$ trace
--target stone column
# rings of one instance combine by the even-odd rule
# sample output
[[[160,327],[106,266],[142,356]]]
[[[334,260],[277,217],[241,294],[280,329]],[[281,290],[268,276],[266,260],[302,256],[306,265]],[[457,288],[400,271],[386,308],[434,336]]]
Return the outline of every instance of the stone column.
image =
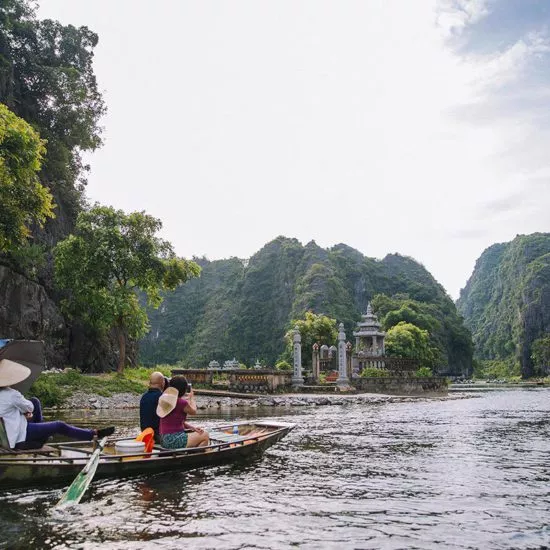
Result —
[[[343,323],[339,323],[338,342],[338,369],[339,375],[337,381],[337,386],[349,386],[350,383],[347,374],[346,347],[344,327]]]
[[[377,336],[375,335],[373,335],[372,340],[372,349],[373,355],[379,355],[378,350],[377,340]]]
[[[312,372],[315,383],[319,383],[320,379],[320,375],[319,354],[319,345],[315,342],[312,349]]]
[[[346,355],[347,375],[350,380],[352,377],[352,346],[349,340],[346,344]]]
[[[292,381],[292,385],[295,387],[301,386],[305,383],[302,374],[301,347],[301,336],[297,325],[294,330],[293,341],[294,342],[293,346],[294,368]]]

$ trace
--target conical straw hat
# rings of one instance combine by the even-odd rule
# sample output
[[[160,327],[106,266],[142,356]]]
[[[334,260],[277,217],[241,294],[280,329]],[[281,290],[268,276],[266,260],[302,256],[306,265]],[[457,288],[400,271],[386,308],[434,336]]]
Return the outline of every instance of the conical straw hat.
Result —
[[[158,403],[156,411],[157,415],[161,418],[165,417],[175,408],[178,398],[179,393],[177,389],[173,387],[168,387],[163,393],[160,397]]]
[[[0,387],[4,387],[19,383],[27,378],[31,374],[31,370],[25,366],[8,359],[2,359],[0,362]]]

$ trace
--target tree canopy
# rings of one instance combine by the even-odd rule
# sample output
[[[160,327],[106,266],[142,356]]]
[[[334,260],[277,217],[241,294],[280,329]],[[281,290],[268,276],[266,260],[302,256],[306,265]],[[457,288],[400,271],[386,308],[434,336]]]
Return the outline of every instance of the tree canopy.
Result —
[[[0,252],[7,252],[23,244],[30,233],[30,228],[33,223],[42,225],[48,217],[54,217],[52,197],[48,190],[39,183],[37,175],[45,149],[44,143],[30,125],[10,111],[5,105],[0,104],[0,205]]]
[[[434,368],[435,356],[434,351],[430,345],[429,334],[426,330],[421,329],[415,325],[401,321],[396,325],[392,327],[388,330],[385,342],[386,353],[391,356],[415,359],[420,362],[421,367],[425,367]]]
[[[429,345],[432,351],[434,364],[439,372],[446,372],[450,370],[449,366],[454,365],[454,374],[471,375],[472,342],[469,332],[464,326],[462,320],[456,314],[452,314],[445,304],[424,302],[410,298],[408,294],[397,293],[390,297],[384,294],[379,294],[374,297],[372,305],[380,319],[383,329],[387,331],[402,322],[409,323],[427,332],[429,339]]]
[[[148,319],[145,308],[140,304],[138,292],[144,293],[150,306],[158,307],[162,300],[160,292],[164,290],[172,290],[190,278],[199,276],[200,267],[194,262],[176,258],[170,243],[155,236],[162,226],[161,221],[140,211],[128,214],[110,207],[96,206],[80,213],[77,220],[75,233],[57,244],[55,251],[55,278],[59,287],[69,292],[63,303],[64,309],[71,316],[78,317],[102,334],[116,329],[119,343],[119,371],[123,370],[125,363],[126,337],[140,338],[148,331]]]
[[[40,174],[41,182],[51,190],[60,208],[68,220],[74,220],[81,206],[83,175],[86,169],[82,162],[81,152],[97,148],[101,144],[99,120],[106,110],[92,68],[93,52],[99,38],[86,27],[76,27],[49,20],[40,21],[35,17],[34,3],[27,0],[5,0],[0,3],[0,102],[5,104],[16,114],[35,127],[48,144]]]
[[[304,365],[311,365],[311,353],[313,344],[326,345],[330,346],[336,344],[338,334],[337,321],[323,314],[316,314],[310,311],[306,311],[303,319],[292,320],[290,324],[291,327],[284,336],[287,344],[285,357],[292,357],[293,339],[294,330],[296,327],[300,331],[302,348],[303,352],[302,357],[302,361]]]

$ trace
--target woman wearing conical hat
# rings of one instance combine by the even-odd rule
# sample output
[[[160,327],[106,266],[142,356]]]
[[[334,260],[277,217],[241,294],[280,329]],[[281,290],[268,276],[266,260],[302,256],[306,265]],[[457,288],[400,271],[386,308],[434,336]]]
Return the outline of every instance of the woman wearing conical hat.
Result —
[[[73,439],[82,440],[92,440],[94,436],[102,437],[114,434],[114,427],[99,429],[84,429],[73,426],[61,421],[42,422],[42,413],[39,399],[33,398],[27,399],[18,391],[10,387],[26,379],[32,373],[28,367],[7,359],[1,359],[0,364],[0,416],[3,420],[10,448],[21,449],[33,449],[42,447],[51,435],[60,434]]]
[[[196,414],[197,410],[194,393],[184,376],[178,375],[171,378],[170,385],[159,398],[157,409],[157,413],[160,418],[160,425],[161,443],[163,447],[173,449],[192,447],[201,447],[209,444],[209,434],[204,429],[193,426],[187,422],[187,416]],[[191,431],[187,433],[186,429]]]

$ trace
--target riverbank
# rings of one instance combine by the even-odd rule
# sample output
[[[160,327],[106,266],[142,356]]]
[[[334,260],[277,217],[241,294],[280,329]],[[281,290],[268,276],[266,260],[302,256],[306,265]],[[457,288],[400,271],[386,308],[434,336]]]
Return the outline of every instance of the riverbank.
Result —
[[[196,395],[197,409],[217,409],[231,407],[301,407],[352,404],[356,403],[373,404],[426,401],[441,401],[471,398],[471,395],[462,394],[425,396],[401,396],[365,393],[361,394],[338,395],[332,394],[293,394],[265,395],[249,398]],[[123,393],[106,396],[81,392],[75,392],[72,396],[66,399],[64,403],[56,408],[61,410],[74,409],[138,409],[140,396],[132,393]]]
[[[72,369],[57,372],[45,371],[35,382],[28,394],[39,398],[45,408],[56,409],[113,409],[138,408],[140,398],[147,387],[150,369],[140,368],[126,369],[123,374],[109,373],[86,375]],[[198,409],[213,409],[227,407],[267,407],[336,405],[346,403],[379,403],[417,401],[423,399],[450,399],[445,393],[427,391],[413,396],[414,392],[406,392],[410,395],[395,395],[401,393],[392,387],[386,392],[373,392],[371,388],[364,388],[362,393],[344,393],[336,392],[334,387],[327,387],[326,391],[311,393],[305,393],[265,394],[242,394],[230,395],[230,392],[196,388]],[[171,366],[156,367],[167,376],[171,373]],[[455,394],[452,399],[461,398]]]

